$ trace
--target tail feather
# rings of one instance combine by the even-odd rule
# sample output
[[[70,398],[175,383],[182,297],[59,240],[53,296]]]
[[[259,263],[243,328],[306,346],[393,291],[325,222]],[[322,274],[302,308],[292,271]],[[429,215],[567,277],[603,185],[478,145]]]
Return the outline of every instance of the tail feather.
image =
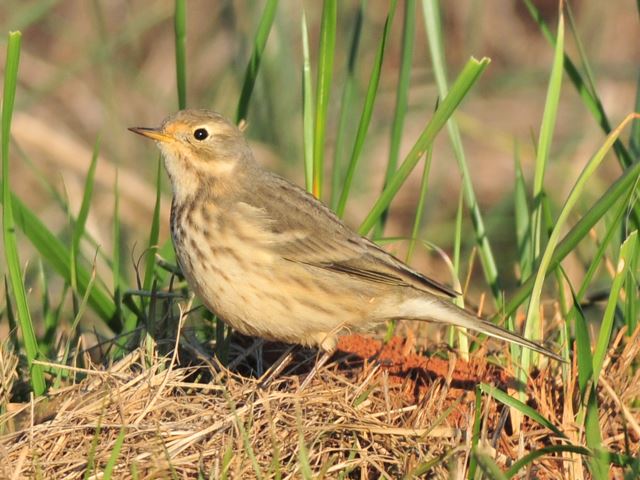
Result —
[[[563,358],[540,344],[531,341],[513,332],[509,331],[460,308],[451,303],[434,298],[419,297],[406,300],[395,313],[396,318],[408,319],[447,324],[472,330],[502,340],[519,345],[542,354],[559,361],[564,362]]]

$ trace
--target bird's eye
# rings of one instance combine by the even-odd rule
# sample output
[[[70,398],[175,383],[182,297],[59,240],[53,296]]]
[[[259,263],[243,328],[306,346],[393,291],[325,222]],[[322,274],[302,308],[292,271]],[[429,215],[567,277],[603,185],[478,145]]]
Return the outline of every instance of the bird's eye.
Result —
[[[204,128],[197,128],[194,132],[193,134],[195,139],[201,141],[206,139],[209,135],[208,131]]]

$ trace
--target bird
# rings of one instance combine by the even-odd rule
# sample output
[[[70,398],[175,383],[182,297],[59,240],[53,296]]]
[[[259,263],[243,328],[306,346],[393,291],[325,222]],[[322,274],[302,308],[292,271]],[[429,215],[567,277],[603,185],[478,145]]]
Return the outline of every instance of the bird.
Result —
[[[257,163],[242,130],[218,113],[204,109],[187,109],[168,116],[158,128],[133,127],[128,130],[155,141],[160,150],[173,192],[170,219],[170,230],[178,264],[189,286],[209,310],[240,333],[264,339],[317,348],[328,358],[336,349],[339,336],[349,332],[368,330],[389,320],[417,320],[461,327],[516,344],[561,361],[561,357],[545,347],[473,314],[451,302],[457,294],[454,290],[422,274],[349,227],[326,205],[302,188]]]

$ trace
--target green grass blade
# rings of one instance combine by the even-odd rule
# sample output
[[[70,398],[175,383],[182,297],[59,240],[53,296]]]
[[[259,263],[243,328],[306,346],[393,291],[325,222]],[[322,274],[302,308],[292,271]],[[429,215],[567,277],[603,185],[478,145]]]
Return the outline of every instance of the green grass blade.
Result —
[[[302,423],[302,415],[300,406],[296,403],[296,421],[298,437],[298,464],[301,476],[305,480],[311,480],[314,478],[310,463],[308,449],[305,442],[304,435],[304,431]]]
[[[488,455],[477,448],[472,449],[472,454],[476,459],[478,465],[487,477],[493,480],[507,480],[507,478],[495,461]]]
[[[156,196],[152,218],[151,228],[147,247],[146,256],[145,273],[143,283],[143,288],[145,291],[149,291],[153,280],[156,261],[155,260],[155,254],[158,249],[158,245],[160,225],[161,190],[162,166],[162,160],[158,157],[156,176]]]
[[[491,289],[495,305],[500,307],[501,295],[501,289],[498,276],[498,270],[475,193],[464,150],[458,125],[453,116],[447,120],[447,127],[452,146],[462,177],[462,184],[466,202],[470,210],[479,254],[485,278]],[[440,18],[439,3],[434,0],[423,0],[422,4],[431,58],[438,91],[441,98],[447,97],[449,93]]]
[[[586,412],[584,428],[585,430],[585,438],[587,446],[593,450],[594,454],[589,463],[591,468],[591,472],[595,480],[604,480],[608,478],[608,467],[606,459],[603,454],[602,435],[599,422],[600,414],[598,405],[596,388],[592,386],[586,407]]]
[[[589,333],[589,327],[583,311],[575,294],[572,289],[574,308],[572,315],[569,320],[573,320],[578,374],[578,385],[580,393],[580,398],[584,399],[586,394],[588,385],[591,380],[593,372],[593,362],[591,348],[591,343]]]
[[[337,207],[340,195],[339,185],[343,183],[344,172],[343,159],[345,139],[347,138],[347,132],[351,133],[350,128],[353,121],[352,116],[353,91],[355,80],[355,69],[360,42],[365,7],[366,3],[365,0],[361,0],[353,26],[353,32],[351,40],[347,65],[347,70],[340,103],[340,113],[336,135],[336,139],[334,151],[334,158],[332,168],[332,176],[330,206],[335,211]]]
[[[533,321],[532,317],[537,317],[539,313],[539,306],[543,283],[550,266],[554,251],[557,245],[562,230],[575,204],[582,193],[588,181],[603,160],[624,127],[628,125],[638,114],[629,114],[622,122],[607,138],[602,146],[590,160],[580,174],[569,195],[560,213],[550,236],[536,275],[527,312],[526,326]],[[520,379],[525,381],[531,357],[529,350],[523,350],[520,374]]]
[[[524,415],[530,418],[542,426],[552,431],[558,436],[562,438],[566,438],[565,434],[560,431],[556,426],[534,409],[524,403],[491,385],[481,383],[478,388],[483,392],[491,396],[508,407],[513,408],[519,411]]]
[[[112,265],[112,276],[114,288],[113,299],[116,309],[116,313],[119,322],[122,322],[122,293],[120,281],[121,247],[121,242],[120,219],[119,213],[120,209],[119,183],[119,172],[116,168],[114,184],[114,203],[113,226],[113,242]]]
[[[613,330],[614,319],[619,299],[621,289],[629,271],[629,266],[636,249],[637,237],[637,231],[633,231],[623,243],[621,248],[616,271],[610,290],[609,297],[601,323],[597,341],[593,356],[593,381],[596,385],[599,377],[609,345]],[[627,296],[632,295],[637,291],[637,285],[629,292],[627,292]]]
[[[462,233],[463,225],[464,195],[464,191],[460,190],[458,198],[458,202],[456,211],[453,246],[453,261],[452,259],[454,274],[456,278],[460,278],[461,266]]]
[[[77,293],[77,268],[80,242],[85,233],[86,222],[91,204],[94,184],[95,172],[97,164],[98,155],[100,150],[100,140],[98,137],[95,142],[90,165],[88,170],[83,192],[83,196],[79,212],[73,226],[72,238],[70,256],[70,261],[71,283],[73,291]]]
[[[578,30],[570,1],[564,4],[566,11],[569,28],[571,32],[577,48],[581,64],[584,70],[585,77],[587,86],[590,92],[597,92],[595,84],[595,80],[584,45],[578,33]]]
[[[514,191],[513,195],[514,203],[515,232],[517,253],[517,264],[519,268],[519,283],[531,276],[533,269],[533,255],[531,247],[531,221],[526,184],[524,178],[521,165],[519,144],[516,142],[514,152],[515,168]],[[509,348],[513,358],[520,358],[521,348],[515,344],[510,344]],[[513,315],[508,315],[506,322],[507,328],[513,330],[515,326]]]
[[[17,333],[19,327],[16,321],[14,311],[12,304],[11,299],[8,280],[5,274],[4,279],[5,309],[5,313],[7,318],[11,341],[15,352],[19,352],[21,350],[20,346],[20,342]]]
[[[343,216],[358,162],[360,158],[372,115],[378,88],[384,55],[397,5],[397,0],[392,0],[384,26],[382,38],[376,53],[366,95],[353,149],[348,166],[341,193],[336,210],[337,216]]]
[[[175,0],[174,19],[175,48],[176,75],[178,98],[178,104],[180,110],[186,108],[187,83],[186,74],[186,0]]]
[[[515,153],[515,176],[514,199],[514,212],[516,232],[515,232],[518,256],[518,264],[520,272],[520,282],[529,277],[533,270],[533,257],[531,249],[531,222],[526,185],[521,165],[519,148],[516,144]]]
[[[37,258],[38,279],[42,293],[40,302],[41,308],[41,315],[44,326],[44,335],[39,342],[39,346],[42,352],[46,355],[52,348],[54,339],[58,325],[54,310],[51,305],[50,294],[50,288],[48,276],[45,273],[44,265],[41,258]],[[9,297],[5,291],[5,297],[8,301]]]
[[[514,462],[511,466],[505,473],[507,478],[512,478],[516,476],[521,469],[532,463],[537,459],[541,457],[556,453],[575,453],[589,458],[592,454],[590,450],[582,446],[570,445],[550,445],[552,446],[543,447],[533,451]]]
[[[324,165],[324,147],[328,108],[333,71],[336,35],[337,13],[337,0],[324,0],[320,36],[320,49],[318,63],[315,117],[312,193],[318,198],[322,197]]]
[[[303,131],[304,153],[305,179],[305,184],[307,191],[312,192],[313,170],[313,148],[314,125],[313,120],[314,116],[313,107],[313,95],[311,75],[308,32],[306,16],[303,8],[301,23],[303,50],[302,91],[303,101]]]
[[[254,88],[260,64],[267,40],[273,24],[278,4],[278,0],[268,0],[262,13],[254,41],[254,47],[245,73],[244,80],[236,115],[236,122],[246,119],[248,111],[250,99]]]
[[[230,441],[228,446],[223,455],[222,459],[220,463],[220,469],[221,473],[220,476],[220,480],[227,480],[228,478],[229,471],[231,468],[231,462],[233,459],[234,453],[236,449],[233,441]]]
[[[456,213],[453,252],[453,266],[454,286],[461,294],[454,299],[454,303],[460,307],[464,308],[463,288],[459,285],[460,271],[460,264],[462,241],[462,230],[464,203],[464,193],[461,189],[459,195]],[[467,333],[467,329],[460,327],[451,326],[449,329],[449,343],[452,348],[455,333],[458,337],[458,348],[463,359],[468,360],[469,348],[469,337]]]
[[[399,168],[390,179],[386,187],[360,226],[359,231],[363,235],[368,233],[377,222],[415,166],[424,152],[430,148],[437,134],[445,124],[489,63],[489,59],[485,58],[478,60],[471,58],[467,63],[453,85],[449,93],[440,104],[438,108]]]
[[[632,253],[628,263],[629,265],[624,287],[627,297],[624,310],[627,329],[627,335],[632,335],[635,331],[638,325],[640,313],[638,309],[640,301],[640,291],[638,287],[640,280],[637,273],[640,272],[640,243],[636,241],[636,248]]]
[[[438,465],[442,465],[446,467],[446,462],[454,455],[459,454],[459,449],[455,448],[448,448],[445,452],[426,462],[420,463],[403,477],[403,480],[414,480],[418,478],[434,478],[426,475]],[[475,461],[474,457],[473,461]]]
[[[549,158],[552,140],[556,122],[562,83],[564,51],[564,19],[562,11],[560,11],[558,21],[558,30],[554,53],[554,58],[549,81],[536,152],[532,197],[533,201],[530,228],[533,261],[537,263],[542,251],[544,229],[543,224],[543,208],[542,203],[544,192],[544,178]],[[541,332],[541,321],[539,313],[539,298],[534,297],[537,293],[534,288],[528,307],[524,330],[524,337],[531,340],[540,340]],[[523,348],[521,354],[523,368],[520,372],[522,381],[526,379],[529,363],[540,357]]]
[[[635,119],[632,125],[629,144],[630,149],[632,155],[636,158],[640,158],[640,119]],[[636,96],[634,112],[640,112],[640,71],[638,77],[636,84]],[[640,9],[640,3],[639,6]]]
[[[415,18],[416,4],[415,0],[406,0],[404,3],[404,11],[402,35],[402,40],[401,61],[396,92],[396,100],[391,130],[391,135],[389,157],[386,169],[383,189],[386,187],[391,177],[396,170],[400,152],[400,148],[405,119],[407,110],[415,36],[416,23]],[[385,210],[382,215],[378,223],[374,232],[374,238],[380,238],[383,234],[388,210]]]
[[[126,434],[126,429],[123,425],[120,429],[118,436],[115,441],[110,455],[104,470],[102,478],[104,480],[110,480],[112,476],[116,463],[121,451],[124,441]]]
[[[101,413],[98,419],[94,434],[92,438],[90,446],[86,456],[86,468],[83,476],[83,480],[88,480],[91,476],[96,467],[95,458],[101,431],[104,411],[104,406]]]
[[[632,167],[624,171],[621,175],[585,214],[565,236],[555,249],[549,267],[549,271],[554,270],[568,254],[573,251],[580,241],[587,236],[591,228],[608,212],[614,204],[622,198],[627,198],[633,193],[640,176],[640,162],[636,162]],[[513,295],[511,299],[505,306],[503,313],[506,317],[512,315],[516,310],[529,296],[536,280],[536,276],[531,276],[524,283]]]
[[[93,191],[95,174],[100,147],[100,138],[97,138],[94,147],[90,164],[85,182],[83,196],[80,209],[74,225],[74,230],[72,240],[75,249],[77,252],[80,241],[85,232],[86,221],[88,217]]]
[[[558,21],[558,31],[554,54],[554,59],[549,81],[536,152],[532,197],[534,202],[533,206],[531,226],[533,257],[536,262],[539,258],[541,253],[543,241],[542,237],[544,230],[542,226],[542,199],[544,184],[544,176],[549,159],[549,155],[556,121],[562,82],[564,50],[564,18],[561,10]],[[539,320],[537,315],[529,316],[525,328],[525,338],[538,340]]]
[[[21,38],[21,32],[9,32],[5,64],[1,126],[2,188],[3,209],[2,213],[4,250],[11,289],[15,300],[15,307],[29,367],[30,375],[30,382],[36,396],[40,396],[45,392],[46,386],[43,372],[41,367],[33,364],[39,354],[39,349],[28,305],[25,288],[22,277],[16,237],[14,216],[9,176],[9,149],[11,124],[16,87],[20,52]]]
[[[410,239],[410,243],[407,251],[406,262],[410,264],[415,248],[416,242],[420,234],[421,227],[425,204],[426,196],[428,192],[429,183],[428,185],[433,150],[429,149],[426,154],[424,166],[422,174],[419,194],[418,199],[416,204],[417,206],[414,218]]]

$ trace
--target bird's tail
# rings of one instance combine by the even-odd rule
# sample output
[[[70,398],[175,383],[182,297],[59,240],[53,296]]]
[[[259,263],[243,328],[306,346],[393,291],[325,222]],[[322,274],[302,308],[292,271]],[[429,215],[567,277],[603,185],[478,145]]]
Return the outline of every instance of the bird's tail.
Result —
[[[398,319],[408,319],[448,324],[469,329],[512,343],[516,344],[545,355],[559,361],[564,361],[560,356],[546,348],[519,335],[478,317],[467,311],[460,308],[449,302],[434,298],[417,297],[405,300],[394,313]]]

